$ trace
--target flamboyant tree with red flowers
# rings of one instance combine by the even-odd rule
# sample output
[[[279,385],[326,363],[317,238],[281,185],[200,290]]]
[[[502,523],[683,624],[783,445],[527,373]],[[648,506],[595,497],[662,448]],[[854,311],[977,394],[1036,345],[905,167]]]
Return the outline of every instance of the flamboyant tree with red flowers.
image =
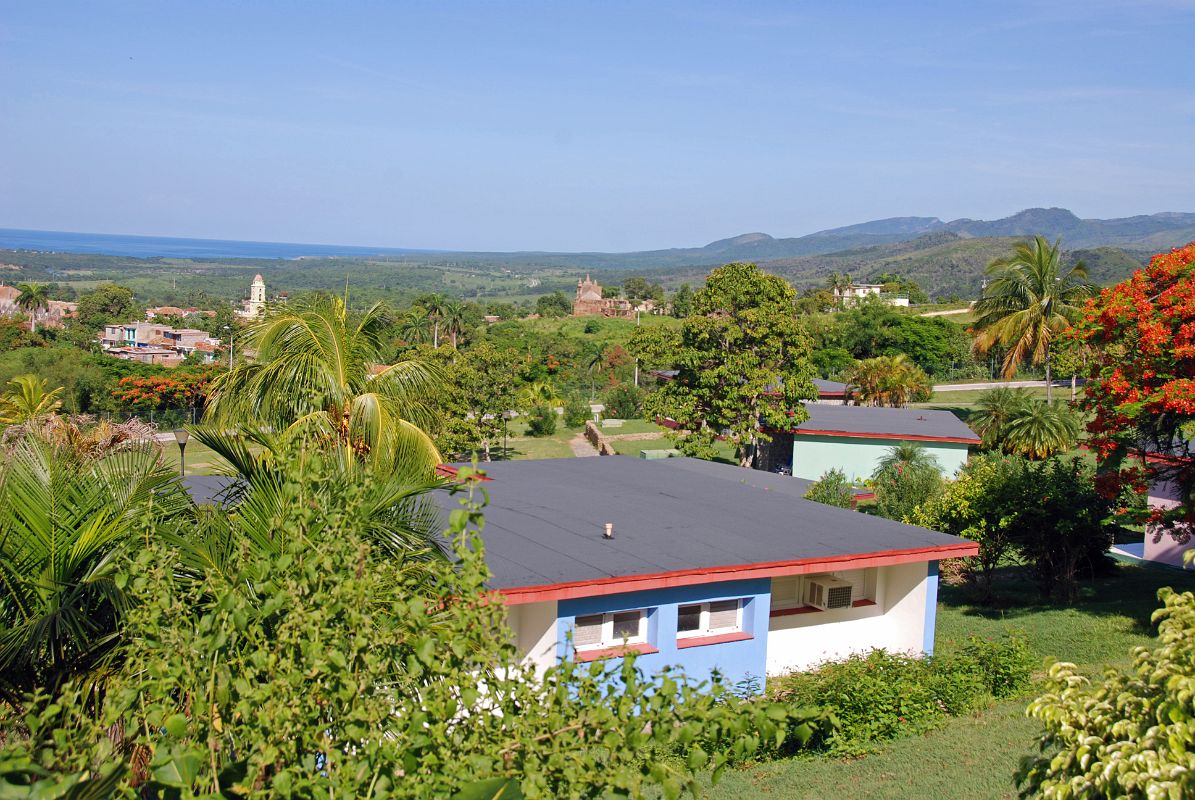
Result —
[[[114,398],[131,410],[138,412],[147,412],[154,410],[197,408],[204,404],[215,371],[212,367],[194,370],[175,370],[165,374],[146,376],[131,376],[120,379],[117,389],[112,392]]]
[[[1081,405],[1093,415],[1088,427],[1090,442],[1100,459],[1099,490],[1111,498],[1128,486],[1143,494],[1151,482],[1169,482],[1179,491],[1179,506],[1170,510],[1150,509],[1145,520],[1153,530],[1186,538],[1195,519],[1192,497],[1195,486],[1195,243],[1153,257],[1148,265],[1122,283],[1104,289],[1090,304],[1073,334],[1097,354]]]

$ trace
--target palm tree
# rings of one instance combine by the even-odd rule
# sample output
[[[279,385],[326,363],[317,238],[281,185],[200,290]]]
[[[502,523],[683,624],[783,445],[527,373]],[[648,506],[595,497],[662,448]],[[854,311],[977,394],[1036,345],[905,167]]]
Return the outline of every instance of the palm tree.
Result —
[[[441,321],[445,331],[451,338],[453,350],[457,349],[458,335],[462,333],[469,318],[468,307],[465,303],[458,300],[450,299],[445,302],[441,310]]]
[[[449,301],[441,295],[433,295],[424,301],[424,306],[428,316],[432,320],[433,326],[433,347],[438,349],[441,323],[445,315],[446,308]]]
[[[877,466],[873,474],[873,478],[877,478],[883,474],[890,473],[902,474],[916,470],[929,469],[940,472],[941,467],[938,459],[923,446],[915,443],[903,442],[896,446],[889,448],[885,455],[877,462]]]
[[[1005,379],[1011,378],[1022,363],[1044,364],[1047,384],[1047,401],[1052,400],[1051,347],[1054,340],[1080,316],[1082,303],[1094,294],[1095,288],[1089,281],[1086,266],[1080,261],[1067,269],[1063,269],[1059,238],[1052,247],[1040,234],[1031,241],[1017,244],[1011,257],[994,260],[987,269],[990,281],[975,306],[977,336],[974,346],[978,352],[985,353],[998,344],[1008,349],[1003,364]]]
[[[891,448],[877,464],[872,476],[872,484],[876,498],[876,512],[881,516],[892,519],[901,520],[908,518],[915,508],[940,492],[942,484],[941,468],[937,458],[919,444],[903,443]]]
[[[838,273],[833,273],[827,280],[827,285],[834,297],[836,306],[841,307],[844,305],[847,292],[852,284],[852,280],[850,274]]]
[[[62,386],[48,391],[48,381],[32,374],[23,374],[8,381],[15,388],[0,396],[0,424],[24,424],[55,413],[63,404],[58,395],[64,390]]]
[[[863,404],[878,406],[903,407],[910,402],[926,399],[932,394],[932,385],[927,374],[903,354],[892,356],[880,356],[858,362],[846,372],[846,379],[852,394]]]
[[[1028,406],[1035,401],[1028,390],[1021,388],[998,387],[987,391],[980,395],[976,403],[976,409],[967,422],[981,436],[983,446],[989,449],[1002,448],[1009,422],[1023,413]]]
[[[36,687],[55,688],[68,678],[91,671],[112,653],[117,641],[117,621],[124,606],[123,595],[114,581],[114,566],[118,552],[141,534],[185,512],[190,502],[178,484],[174,471],[161,464],[156,449],[148,444],[93,458],[33,436],[19,442],[0,465],[0,622],[0,687],[10,695]]]
[[[16,287],[20,293],[16,299],[16,305],[29,313],[30,317],[31,333],[36,331],[36,317],[38,312],[48,307],[49,298],[48,294],[49,288],[46,284],[34,283],[21,283]]]
[[[408,310],[398,322],[397,329],[400,337],[408,344],[421,344],[426,342],[429,337],[431,322],[426,311],[416,307]]]
[[[441,388],[440,372],[421,361],[405,360],[388,366],[380,364],[383,336],[390,323],[381,303],[353,320],[341,298],[317,297],[303,304],[294,304],[251,325],[246,348],[256,355],[215,379],[205,413],[206,430],[195,435],[211,447],[224,441],[216,433],[235,429],[248,436],[276,435],[274,441],[309,440],[326,449],[340,448],[376,466],[409,474],[426,473],[440,462],[440,455],[427,431],[438,421],[432,405]]]
[[[518,399],[522,407],[526,409],[541,405],[545,405],[551,408],[559,407],[563,401],[555,385],[548,381],[535,381],[524,386],[518,394]]]
[[[1077,414],[1064,405],[1038,401],[1032,401],[1012,418],[1005,427],[1004,447],[1008,452],[1024,456],[1031,459],[1045,459],[1055,454],[1066,451],[1074,447],[1081,429],[1081,422]]]

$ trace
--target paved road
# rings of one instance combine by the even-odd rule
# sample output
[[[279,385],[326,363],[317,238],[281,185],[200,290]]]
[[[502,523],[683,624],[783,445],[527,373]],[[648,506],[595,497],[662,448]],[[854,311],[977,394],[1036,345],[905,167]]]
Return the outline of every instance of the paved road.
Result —
[[[1045,388],[1047,384],[1045,380],[1023,380],[1021,381],[1001,381],[954,384],[938,384],[934,386],[934,392],[967,391],[984,390],[1003,387],[1012,388]],[[1062,381],[1054,381],[1053,386],[1070,388],[1070,380]]]

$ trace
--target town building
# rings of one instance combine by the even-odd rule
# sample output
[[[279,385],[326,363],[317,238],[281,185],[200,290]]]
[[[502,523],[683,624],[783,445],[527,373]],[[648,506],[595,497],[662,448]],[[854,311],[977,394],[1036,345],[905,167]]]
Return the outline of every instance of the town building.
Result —
[[[883,284],[872,284],[852,283],[844,288],[833,288],[833,294],[837,305],[841,307],[849,307],[857,304],[867,297],[874,297],[890,305],[904,307],[909,306],[908,294],[885,292]]]
[[[1122,543],[1114,545],[1111,550],[1113,557],[1135,562],[1143,562],[1181,568],[1185,566],[1185,553],[1195,548],[1195,531],[1180,526],[1174,532],[1159,530],[1152,526],[1147,526],[1141,542]],[[1144,454],[1145,461],[1160,468],[1161,474],[1150,481],[1147,494],[1147,508],[1167,511],[1175,508],[1183,503],[1183,495],[1180,485],[1175,479],[1178,472],[1186,473],[1190,469],[1191,457],[1183,446],[1182,451],[1172,455],[1153,452]]]
[[[822,662],[878,648],[916,654],[934,652],[938,559],[975,555],[977,544],[933,531],[802,499],[805,481],[687,458],[652,461],[613,456],[602,458],[499,462],[486,465],[486,523],[482,535],[492,576],[490,584],[508,605],[510,624],[524,661],[542,671],[563,659],[585,662],[639,653],[638,666],[649,673],[673,666],[697,681],[719,672],[728,683],[761,688],[765,677],[810,668]],[[438,499],[445,512],[458,507],[458,498],[445,492]]]
[[[105,352],[115,357],[170,366],[177,364],[193,352],[201,353],[206,364],[214,360],[221,341],[202,330],[186,328],[177,329],[153,322],[136,322],[123,324],[107,325],[100,337],[100,343]]]
[[[606,298],[602,297],[602,286],[587,274],[584,280],[578,281],[572,316],[597,316],[633,319],[635,315],[635,308],[630,301],[620,297]]]
[[[821,403],[807,403],[808,419],[788,431],[768,431],[772,441],[762,444],[754,464],[759,470],[787,472],[796,477],[815,481],[832,469],[842,470],[850,481],[869,478],[892,447],[906,442],[922,445],[937,461],[944,477],[951,477],[966,463],[970,447],[979,445],[981,440],[966,424],[951,412],[943,410],[876,407]]]
[[[72,302],[49,300],[46,306],[36,312],[36,324],[43,327],[60,328],[64,325],[65,320],[75,315],[77,311],[77,304]],[[0,285],[0,317],[23,316],[29,314],[16,303],[22,292],[14,286]]]

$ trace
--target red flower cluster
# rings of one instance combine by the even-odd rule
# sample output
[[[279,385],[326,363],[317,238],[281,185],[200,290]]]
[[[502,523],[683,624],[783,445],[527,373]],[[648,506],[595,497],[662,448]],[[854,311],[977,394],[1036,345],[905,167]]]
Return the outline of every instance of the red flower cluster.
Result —
[[[1121,467],[1122,457],[1135,446],[1139,423],[1162,421],[1176,437],[1182,424],[1195,419],[1195,243],[1153,257],[1147,266],[1122,283],[1106,288],[1088,304],[1083,320],[1072,334],[1092,347],[1099,354],[1086,390],[1085,408],[1093,413],[1090,444],[1102,461],[1116,467],[1100,477],[1099,490],[1110,497],[1127,485],[1140,492],[1159,469],[1159,464],[1148,463],[1143,466]]]
[[[212,376],[210,370],[200,371],[176,371],[169,374],[144,377],[124,377],[119,382],[119,388],[112,392],[114,399],[136,411],[169,408],[188,408],[202,405],[205,401]]]

